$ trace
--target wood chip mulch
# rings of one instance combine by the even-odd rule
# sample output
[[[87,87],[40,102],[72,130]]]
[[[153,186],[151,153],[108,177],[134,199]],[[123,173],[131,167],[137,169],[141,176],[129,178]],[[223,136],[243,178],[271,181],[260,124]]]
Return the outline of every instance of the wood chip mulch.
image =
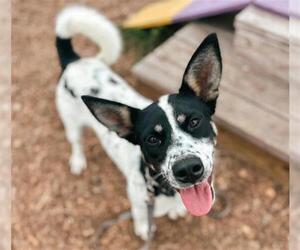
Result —
[[[103,151],[92,131],[87,131],[84,138],[88,160],[88,169],[80,176],[73,176],[68,169],[68,160],[70,149],[65,137],[63,127],[58,117],[54,102],[54,97],[57,80],[59,76],[59,69],[54,42],[54,17],[59,10],[72,1],[60,0],[56,1],[14,0],[13,5],[13,85],[12,90],[13,108],[13,166],[12,170],[13,180],[13,210],[12,219],[13,249],[18,250],[55,250],[59,249],[72,250],[105,249],[105,250],[138,249],[143,243],[133,234],[132,220],[123,220],[109,228],[101,238],[97,238],[97,230],[103,221],[115,217],[120,213],[129,209],[130,205],[126,195],[125,180]],[[195,218],[190,216],[174,221],[164,218],[156,219],[157,231],[152,249],[163,250],[192,250],[199,249],[215,250],[287,250],[288,218],[288,191],[275,183],[269,178],[263,175],[252,166],[241,160],[234,153],[221,150],[216,163],[217,169],[216,186],[224,192],[231,205],[231,212],[227,217],[217,220],[209,217]],[[109,17],[116,21],[120,21],[128,14],[138,9],[150,0],[124,0],[94,1],[79,1],[89,4],[99,9]],[[130,67],[134,59],[134,52],[126,51],[115,68],[118,72],[133,85],[139,84],[130,72]],[[80,41],[78,47],[82,53],[90,53],[94,50],[87,41]]]

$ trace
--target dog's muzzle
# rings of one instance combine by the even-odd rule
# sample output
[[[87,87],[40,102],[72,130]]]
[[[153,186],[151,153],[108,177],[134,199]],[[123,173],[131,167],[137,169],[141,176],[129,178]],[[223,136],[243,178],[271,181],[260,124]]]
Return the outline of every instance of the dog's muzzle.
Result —
[[[186,208],[190,213],[196,216],[201,216],[207,214],[210,210],[213,204],[214,192],[212,186],[212,172],[209,177],[205,177],[205,168],[200,158],[192,156],[179,160],[173,165],[172,169],[174,177],[178,184],[182,183],[183,188],[177,189]]]

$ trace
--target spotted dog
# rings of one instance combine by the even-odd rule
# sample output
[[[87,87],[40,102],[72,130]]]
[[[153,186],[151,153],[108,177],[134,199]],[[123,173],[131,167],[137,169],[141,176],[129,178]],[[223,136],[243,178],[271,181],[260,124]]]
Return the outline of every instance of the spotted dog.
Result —
[[[56,44],[62,71],[56,94],[56,104],[66,132],[66,136],[72,147],[72,153],[70,159],[70,169],[73,174],[79,174],[85,169],[87,165],[81,142],[82,127],[90,127],[95,131],[105,151],[126,178],[128,196],[130,200],[135,232],[140,238],[147,239],[148,235],[146,173],[152,178],[155,195],[154,217],[166,215],[173,219],[184,215],[187,209],[191,214],[198,216],[207,214],[213,205],[214,197],[214,190],[212,185],[213,173],[213,157],[217,131],[212,119],[216,106],[219,90],[222,67],[220,51],[216,34],[212,34],[206,37],[192,56],[184,72],[181,86],[178,93],[163,96],[154,102],[139,94],[119,76],[111,70],[109,66],[116,62],[122,50],[122,42],[118,29],[104,16],[92,9],[77,6],[65,9],[58,15],[56,25]],[[97,44],[102,49],[97,56],[90,58],[82,58],[72,49],[71,38],[77,34],[83,34]]]

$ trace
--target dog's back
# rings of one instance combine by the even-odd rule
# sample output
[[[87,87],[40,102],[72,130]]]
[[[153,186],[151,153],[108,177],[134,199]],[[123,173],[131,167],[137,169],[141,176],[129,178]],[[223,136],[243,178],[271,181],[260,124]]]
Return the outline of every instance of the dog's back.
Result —
[[[122,41],[118,29],[107,19],[95,10],[79,6],[74,6],[63,10],[58,16],[56,24],[56,44],[60,63],[62,70],[62,74],[58,84],[56,95],[56,100],[57,108],[66,130],[66,135],[72,146],[72,155],[70,161],[71,171],[78,175],[86,166],[86,161],[79,142],[82,128],[86,126],[93,128],[101,141],[104,148],[112,159],[125,175],[128,174],[127,168],[134,165],[138,166],[140,159],[140,150],[135,146],[120,138],[96,121],[81,100],[81,95],[90,95],[123,103],[139,108],[143,108],[151,102],[139,94],[133,89],[119,76],[110,69],[109,65],[116,62],[122,50]],[[90,58],[82,58],[73,50],[71,39],[75,34],[80,34],[85,36],[95,42],[101,49],[99,54]]]

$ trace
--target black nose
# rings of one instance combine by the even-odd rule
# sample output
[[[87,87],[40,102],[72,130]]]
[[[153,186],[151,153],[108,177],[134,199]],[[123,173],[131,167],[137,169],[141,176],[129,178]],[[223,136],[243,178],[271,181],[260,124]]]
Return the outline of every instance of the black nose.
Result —
[[[183,183],[189,183],[193,184],[200,180],[203,175],[204,171],[204,168],[202,162],[199,158],[187,158],[189,159],[184,159],[177,162],[175,164],[173,167],[173,172],[176,180]]]

